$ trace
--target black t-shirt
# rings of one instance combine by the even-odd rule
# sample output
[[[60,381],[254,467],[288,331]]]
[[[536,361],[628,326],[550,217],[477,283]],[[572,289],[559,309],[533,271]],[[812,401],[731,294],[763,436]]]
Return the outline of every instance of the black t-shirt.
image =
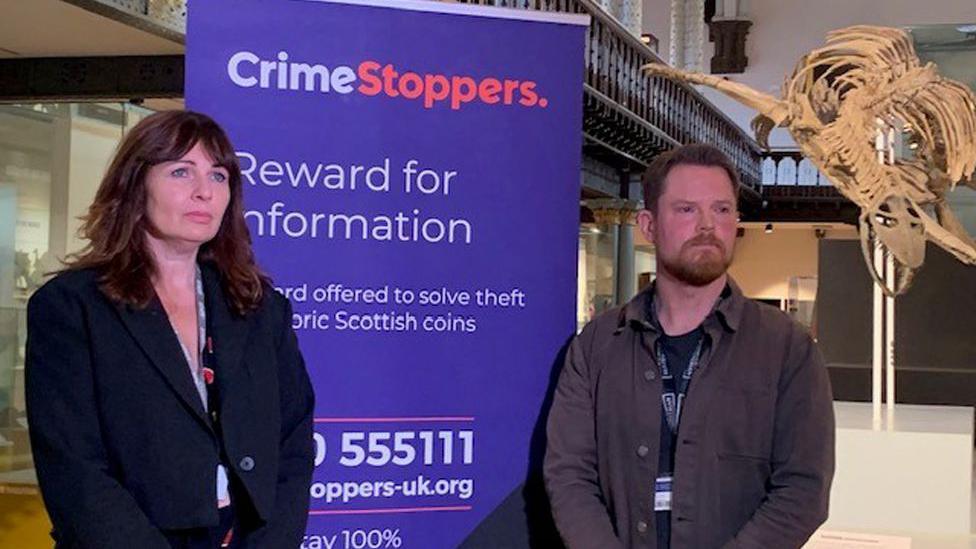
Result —
[[[678,336],[669,336],[664,334],[659,338],[659,343],[667,361],[669,369],[675,380],[675,390],[678,390],[679,380],[689,363],[704,335],[704,330],[700,327],[686,334]],[[677,433],[672,433],[662,409],[660,433],[660,448],[658,468],[658,476],[666,476],[673,472],[674,468]],[[654,514],[656,518],[658,549],[668,549],[670,545],[670,523],[671,515],[670,511],[658,511]],[[654,405],[662,406],[660,401]],[[651,496],[653,503],[653,492]]]

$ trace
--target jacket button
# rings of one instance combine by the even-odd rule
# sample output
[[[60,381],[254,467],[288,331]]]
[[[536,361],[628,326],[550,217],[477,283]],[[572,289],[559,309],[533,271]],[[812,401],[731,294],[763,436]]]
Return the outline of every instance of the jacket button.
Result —
[[[655,379],[656,377],[656,373],[653,369],[649,369],[644,371],[644,376],[647,381],[651,381]]]
[[[639,521],[637,524],[637,531],[642,534],[647,532],[648,528],[648,524],[644,521]]]
[[[649,452],[649,448],[645,445],[640,445],[637,449],[637,455],[642,458],[647,456]]]
[[[239,461],[239,466],[241,470],[247,472],[253,470],[255,463],[254,459],[250,456],[245,456]]]

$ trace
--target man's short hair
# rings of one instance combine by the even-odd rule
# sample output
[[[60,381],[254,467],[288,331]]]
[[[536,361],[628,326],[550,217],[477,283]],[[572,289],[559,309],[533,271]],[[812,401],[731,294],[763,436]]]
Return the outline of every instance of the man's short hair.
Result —
[[[647,168],[644,174],[642,182],[645,208],[656,214],[659,198],[664,192],[664,183],[667,176],[673,168],[682,165],[690,165],[721,168],[725,170],[732,184],[733,195],[738,199],[740,183],[738,172],[729,157],[719,149],[711,145],[705,144],[688,144],[658,155]]]

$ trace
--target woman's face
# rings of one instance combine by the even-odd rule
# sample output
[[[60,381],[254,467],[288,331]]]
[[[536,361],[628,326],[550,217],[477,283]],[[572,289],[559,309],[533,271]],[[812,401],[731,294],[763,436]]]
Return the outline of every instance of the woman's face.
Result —
[[[228,172],[225,168],[215,165],[215,161],[202,144],[198,143],[180,159],[152,166],[146,175],[147,197],[147,214],[152,236],[169,244],[180,246],[188,245],[198,247],[216,236],[230,199],[230,185]]]

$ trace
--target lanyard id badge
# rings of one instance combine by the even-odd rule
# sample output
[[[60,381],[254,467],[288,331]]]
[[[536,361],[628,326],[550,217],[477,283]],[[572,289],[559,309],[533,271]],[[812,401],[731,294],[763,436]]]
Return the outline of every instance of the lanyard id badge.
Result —
[[[671,511],[672,491],[673,476],[666,476],[658,477],[655,482],[654,497],[654,511]]]

